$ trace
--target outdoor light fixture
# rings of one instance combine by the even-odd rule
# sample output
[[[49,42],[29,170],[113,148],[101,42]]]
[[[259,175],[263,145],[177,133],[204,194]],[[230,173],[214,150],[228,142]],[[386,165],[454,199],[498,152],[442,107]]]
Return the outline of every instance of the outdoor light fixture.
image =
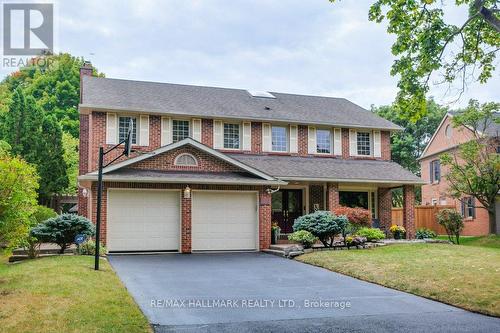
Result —
[[[189,186],[187,185],[185,189],[184,190],[184,198],[187,199],[191,198],[191,190]]]

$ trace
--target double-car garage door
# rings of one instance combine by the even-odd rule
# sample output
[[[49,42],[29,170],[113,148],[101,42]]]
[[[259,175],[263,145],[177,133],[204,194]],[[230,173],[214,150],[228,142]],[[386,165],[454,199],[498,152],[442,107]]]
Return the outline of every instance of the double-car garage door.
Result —
[[[107,237],[107,246],[109,251],[176,251],[180,249],[181,233],[181,209],[180,204],[181,192],[177,190],[141,190],[109,189],[108,194]],[[193,251],[240,250],[254,250],[258,248],[258,231],[257,196],[255,192],[238,192],[192,191],[192,215],[191,242]]]

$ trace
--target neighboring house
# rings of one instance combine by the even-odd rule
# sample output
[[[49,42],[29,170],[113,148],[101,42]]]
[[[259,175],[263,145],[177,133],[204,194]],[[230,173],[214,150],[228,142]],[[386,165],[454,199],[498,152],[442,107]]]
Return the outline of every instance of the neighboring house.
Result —
[[[331,210],[341,205],[366,207],[383,228],[391,226],[391,188],[404,187],[404,221],[409,237],[414,237],[414,185],[423,183],[420,179],[390,160],[390,133],[402,128],[344,99],[160,83],[122,80],[92,77],[90,64],[86,64],[81,71],[79,213],[95,221],[98,148],[110,148],[124,138],[131,120],[133,124],[133,148],[136,152],[132,158],[121,159],[104,170],[104,176],[101,235],[109,251],[179,251],[184,253],[207,250],[258,250],[270,247],[272,222],[278,223],[284,233],[291,233],[294,219],[315,210]],[[109,154],[106,161],[110,161],[117,155]]]
[[[452,122],[454,112],[448,112],[444,117],[419,159],[421,167],[421,175],[422,179],[426,184],[422,186],[422,205],[449,205],[453,206],[461,213],[464,218],[464,226],[463,235],[473,236],[486,235],[489,233],[489,223],[487,210],[483,208],[476,198],[465,196],[459,200],[451,197],[449,193],[448,184],[446,178],[447,168],[440,165],[440,155],[444,153],[450,153],[456,150],[462,144],[475,138],[471,129],[463,127],[454,128]],[[499,124],[491,124],[487,129],[485,134],[489,137],[495,139],[499,138],[500,128]],[[497,201],[497,213],[500,208],[498,199]],[[497,225],[500,225],[498,221],[500,214],[497,214]]]

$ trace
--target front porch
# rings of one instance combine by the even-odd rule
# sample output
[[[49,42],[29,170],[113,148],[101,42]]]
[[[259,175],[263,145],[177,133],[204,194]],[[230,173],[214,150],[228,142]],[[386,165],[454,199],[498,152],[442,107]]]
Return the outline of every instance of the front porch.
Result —
[[[281,229],[281,239],[286,240],[288,234],[293,233],[293,222],[300,216],[320,210],[332,211],[341,206],[365,208],[370,211],[372,216],[372,225],[387,232],[392,224],[391,216],[392,206],[392,189],[403,187],[403,225],[407,231],[407,239],[415,238],[414,210],[415,202],[414,185],[396,184],[358,183],[306,182],[291,182],[287,185],[275,189],[271,195],[272,201],[271,208],[272,222],[278,224]]]

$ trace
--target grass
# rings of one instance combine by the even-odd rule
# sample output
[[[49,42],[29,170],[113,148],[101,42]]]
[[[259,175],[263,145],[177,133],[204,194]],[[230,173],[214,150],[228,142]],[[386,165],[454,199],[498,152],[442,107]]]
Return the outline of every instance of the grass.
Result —
[[[490,235],[486,236],[460,236],[460,245],[469,246],[475,246],[493,248],[500,249],[500,235]],[[438,239],[448,240],[448,236],[444,235],[437,236]]]
[[[152,332],[146,319],[121,282],[112,270],[107,261],[101,259],[101,271],[93,271],[93,257],[87,256],[59,256],[26,261],[16,264],[7,264],[5,258],[0,256],[0,326],[2,332],[127,332]]]
[[[320,251],[299,256],[297,260],[378,284],[440,301],[473,311],[496,316],[500,316],[500,249],[471,246],[460,246],[444,244],[400,244],[364,250],[336,251]]]

